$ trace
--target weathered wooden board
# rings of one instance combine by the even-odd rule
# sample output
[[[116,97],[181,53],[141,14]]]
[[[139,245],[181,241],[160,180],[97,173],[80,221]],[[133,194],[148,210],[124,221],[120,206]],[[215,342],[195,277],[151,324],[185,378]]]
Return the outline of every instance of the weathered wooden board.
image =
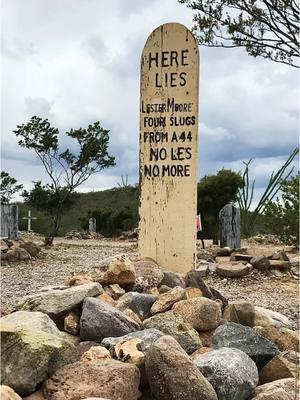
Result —
[[[18,235],[18,206],[13,204],[1,204],[1,237],[6,237],[12,240],[13,240],[17,239]]]
[[[184,272],[194,268],[195,264],[196,236],[195,224],[197,209],[198,117],[199,67],[198,46],[192,33],[183,24],[169,23],[156,28],[149,37],[143,50],[141,61],[140,127],[140,165],[139,252],[141,256],[153,258],[162,266],[175,271]]]
[[[226,204],[222,209],[219,214],[220,239],[220,247],[224,247],[227,246],[233,249],[238,249],[241,247],[240,228],[240,209],[233,206],[233,204]]]

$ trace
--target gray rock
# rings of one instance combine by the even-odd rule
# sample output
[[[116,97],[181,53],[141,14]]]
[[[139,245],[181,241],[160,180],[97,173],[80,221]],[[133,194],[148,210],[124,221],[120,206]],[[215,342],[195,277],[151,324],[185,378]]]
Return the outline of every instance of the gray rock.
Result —
[[[26,329],[38,331],[42,331],[54,335],[62,337],[62,333],[48,315],[38,311],[34,312],[26,311],[17,311],[0,318],[0,323],[12,323],[18,331],[19,330]]]
[[[103,339],[102,343],[101,344],[105,346],[105,347],[109,349],[114,346],[118,343],[124,340],[129,340],[135,338],[141,339],[142,341],[139,345],[140,351],[144,352],[148,351],[152,344],[156,342],[161,336],[164,336],[164,333],[156,329],[152,328],[148,329],[146,329],[139,331],[133,332],[129,334],[119,337],[110,337]]]
[[[289,261],[277,260],[270,260],[270,269],[273,270],[285,271],[290,269],[291,267],[291,263]]]
[[[1,324],[1,378],[2,384],[10,386],[18,393],[23,396],[33,393],[40,384],[57,370],[65,365],[77,361],[80,357],[75,347],[67,341],[54,335],[45,332],[26,329],[18,330],[18,328],[11,323],[6,322]]]
[[[157,300],[158,296],[150,294],[141,293],[135,292],[129,292],[120,298],[117,303],[116,306],[119,310],[124,311],[129,308],[139,316],[142,320],[146,318],[150,315],[150,309],[154,302]]]
[[[77,346],[77,350],[81,356],[83,354],[86,352],[92,347],[102,346],[101,344],[93,341],[81,341]]]
[[[253,392],[258,383],[258,371],[256,366],[252,359],[243,352],[237,349],[229,348],[223,348],[200,355],[202,356],[195,357],[194,362],[201,372],[213,386],[218,396],[218,400],[246,400]]]
[[[80,321],[80,336],[82,340],[101,342],[106,337],[111,337],[122,336],[134,331],[139,330],[139,325],[133,320],[125,315],[125,314],[109,304],[99,299],[90,298],[86,298],[83,303],[82,315]]]
[[[197,265],[196,270],[200,277],[204,277],[208,275],[209,271],[209,266],[208,262],[206,262],[202,261],[201,263]]]
[[[218,257],[216,256],[223,257],[230,256],[231,254],[234,250],[229,247],[222,247],[224,248],[219,248],[214,250],[214,257]]]
[[[64,314],[80,305],[86,297],[97,296],[103,293],[102,286],[98,283],[91,282],[86,284],[71,287],[65,286],[44,288],[38,293],[31,295],[25,297],[17,307],[18,310],[39,311],[49,315],[52,318],[62,317]]]
[[[177,286],[179,286],[183,288],[185,287],[185,282],[183,277],[178,273],[170,271],[163,271],[164,275],[163,279],[160,284],[161,285],[165,285],[171,288],[173,288]]]
[[[239,261],[250,262],[250,261],[253,257],[253,255],[243,254],[235,252],[231,254],[230,262],[231,261]]]
[[[224,347],[235,348],[245,352],[248,356],[252,358],[256,365],[260,369],[270,361],[275,356],[279,353],[277,346],[267,339],[256,333],[254,329],[231,322],[219,326],[215,331],[212,340],[212,347],[216,349]]]
[[[144,321],[144,327],[148,329],[152,328],[156,328],[165,334],[174,337],[186,352],[190,354],[202,346],[201,340],[196,330],[192,328],[190,324],[186,323],[181,316],[177,316],[171,311],[164,312],[166,313],[157,314],[150,318]]]
[[[198,399],[205,400],[217,400],[217,396],[213,388],[200,372],[192,361],[174,339],[169,336],[163,336],[153,344],[145,356],[145,368],[148,381],[153,397],[158,400],[194,400]]]
[[[253,266],[255,268],[262,271],[266,271],[269,270],[270,266],[270,262],[268,258],[262,255],[260,256],[256,256],[251,259],[250,262]]]

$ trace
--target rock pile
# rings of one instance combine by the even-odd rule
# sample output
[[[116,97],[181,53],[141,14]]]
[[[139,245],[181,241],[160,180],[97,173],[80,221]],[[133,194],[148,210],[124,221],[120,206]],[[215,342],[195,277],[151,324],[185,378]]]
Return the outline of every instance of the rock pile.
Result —
[[[197,256],[198,261],[196,270],[200,272],[202,277],[204,277],[209,274],[216,274],[224,278],[242,278],[252,273],[256,273],[259,271],[267,275],[274,275],[276,276],[289,275],[299,280],[299,256],[292,253],[288,256],[285,251],[279,251],[267,256],[261,255],[248,254],[247,249],[241,249],[237,251],[227,247],[210,250],[210,258],[208,255],[209,249],[204,254],[202,249],[200,250]]]
[[[25,261],[37,257],[41,250],[41,246],[31,241],[1,239],[1,260],[6,261],[10,263],[15,262]]]
[[[86,240],[91,239],[102,239],[103,237],[104,236],[99,233],[93,232],[87,232],[83,231],[83,232],[74,231],[75,230],[68,232],[65,234],[65,238],[68,239]]]
[[[126,256],[120,255],[104,261],[88,275],[74,276],[69,279],[67,285],[43,288],[38,293],[23,298],[14,312],[1,318],[1,393],[4,399],[18,399],[22,396],[28,400],[85,400],[89,398],[113,400],[251,400],[275,400],[278,392],[281,400],[296,398],[299,369],[299,337],[290,327],[290,322],[285,316],[243,301],[228,302],[219,292],[207,286],[201,277],[201,271],[191,271],[185,276],[169,271],[164,271],[150,258],[132,263]]]

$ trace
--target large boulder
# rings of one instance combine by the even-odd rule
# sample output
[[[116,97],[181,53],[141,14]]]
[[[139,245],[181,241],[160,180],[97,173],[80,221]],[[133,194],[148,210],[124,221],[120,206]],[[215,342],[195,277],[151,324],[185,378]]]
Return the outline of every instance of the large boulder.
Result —
[[[104,286],[107,286],[111,284],[119,284],[120,287],[128,286],[129,285],[134,284],[136,279],[135,268],[133,264],[126,256],[127,255],[121,254],[123,255],[117,255],[113,257],[110,257],[100,262],[99,267],[95,268],[91,274],[93,280],[98,282]]]
[[[197,297],[186,300],[182,300],[174,304],[172,310],[176,316],[181,316],[185,322],[189,323],[194,329],[201,331],[205,331],[213,329],[217,327],[220,323],[222,315],[221,309],[221,305],[214,301],[204,297]]]
[[[20,304],[17,307],[18,310],[39,311],[49,315],[51,318],[55,319],[64,315],[64,314],[80,305],[86,297],[91,297],[100,295],[103,291],[101,284],[92,282],[83,285],[70,287],[66,286],[56,287],[49,287],[41,289],[41,291],[35,294],[24,297]]]
[[[162,281],[164,276],[163,272],[155,261],[149,258],[145,258],[134,263],[136,274],[136,281],[134,289],[140,292],[145,292],[154,287],[158,287]]]
[[[143,366],[145,358],[144,354],[140,349],[141,340],[137,338],[133,338],[128,340],[122,341],[116,344],[113,350],[113,354],[116,359],[124,362],[133,364],[139,367]]]
[[[246,353],[255,362],[259,369],[265,365],[274,357],[279,353],[278,349],[272,342],[256,333],[254,329],[234,323],[230,322],[220,326],[215,330],[212,341],[212,348],[218,349],[223,347],[236,348]]]
[[[250,262],[254,268],[259,270],[262,271],[268,271],[270,267],[270,262],[268,258],[262,255],[258,256],[256,256],[251,259]]]
[[[116,307],[121,311],[125,311],[126,309],[130,309],[139,316],[142,320],[146,318],[150,315],[150,310],[154,302],[157,300],[158,296],[150,294],[134,292],[128,292],[121,297],[117,302]]]
[[[159,330],[165,334],[174,337],[186,352],[190,354],[202,346],[200,338],[196,330],[192,328],[192,326],[184,321],[184,320],[181,316],[177,316],[171,311],[167,311],[167,312],[154,315],[153,317],[149,318],[143,322],[145,328],[149,329],[151,328],[155,328]]]
[[[102,347],[101,344],[93,341],[82,341],[78,343],[77,347],[77,351],[78,351],[80,355],[82,355],[86,352],[92,347]]]
[[[3,400],[22,400],[22,398],[11,388],[5,385],[0,385],[0,399]]]
[[[163,279],[160,283],[160,285],[164,285],[170,287],[168,288],[173,288],[177,286],[185,288],[185,282],[183,276],[178,273],[170,271],[164,271],[163,274]]]
[[[56,325],[48,315],[38,311],[33,312],[27,311],[16,311],[1,318],[0,323],[9,323],[13,324],[16,329],[19,330],[26,329],[38,331],[42,331],[54,335],[62,337],[62,333],[57,327]]]
[[[259,374],[260,380],[260,384],[271,382],[279,379],[290,378],[294,378],[299,379],[299,366],[300,356],[298,352],[292,351],[286,351],[281,353],[276,356],[267,364],[263,367]]]
[[[273,270],[277,270],[282,271],[289,270],[291,267],[291,263],[290,261],[278,260],[270,260],[270,269]]]
[[[79,325],[79,317],[78,313],[71,311],[64,317],[64,331],[72,335],[78,335],[79,333],[80,326]]]
[[[20,330],[11,323],[3,323],[1,326],[1,375],[2,383],[9,386],[22,396],[27,395],[35,391],[37,387],[49,376],[57,370],[65,365],[75,361],[80,357],[75,347],[69,342],[57,336],[41,331],[25,329]]]
[[[139,370],[135,365],[124,363],[114,360],[103,360],[96,362],[77,362],[66,366],[58,371],[49,379],[44,383],[43,392],[47,400],[79,400],[90,397],[97,397],[118,400],[136,400],[140,398],[140,393],[138,389],[140,381],[140,374]]]
[[[105,292],[106,293],[112,298],[115,300],[117,300],[126,293],[124,289],[119,286],[121,285],[115,284],[110,284],[112,285],[107,286],[104,288]]]
[[[132,319],[128,317],[122,312],[117,309],[106,302],[99,299],[89,297],[84,300],[80,322],[80,334],[81,340],[90,340],[100,342],[106,337],[114,336],[121,336],[137,330],[139,330],[139,325]]]
[[[151,328],[150,329],[146,329],[139,331],[133,332],[123,336],[117,337],[108,337],[104,339],[103,340],[101,344],[105,346],[106,348],[110,349],[120,342],[129,340],[134,339],[140,339],[140,343],[139,348],[144,352],[148,351],[148,350],[152,345],[154,343],[161,337],[165,335],[163,333],[157,329]]]
[[[229,322],[235,322],[243,325],[252,327],[254,326],[255,312],[255,308],[253,304],[246,301],[233,301],[235,302],[231,302],[228,306],[226,306],[223,312],[223,319]]]
[[[16,262],[25,261],[31,259],[31,258],[30,254],[24,249],[19,247],[12,246],[7,252],[1,256],[3,260],[5,260],[9,262]]]
[[[221,300],[222,303],[224,307],[228,304],[228,302],[226,298],[217,290],[211,287],[208,287],[203,280],[201,275],[199,271],[195,270],[188,272],[185,277],[185,281],[187,289],[188,288],[198,288],[201,292],[201,296],[209,298],[215,300]]]
[[[41,246],[31,241],[25,241],[27,242],[20,243],[20,248],[22,248],[26,250],[30,255],[32,257],[37,257],[39,253],[41,250]]]
[[[145,361],[145,366],[147,378],[154,398],[158,400],[194,400],[198,399],[205,400],[217,400],[217,396],[212,386],[204,377],[197,368],[192,361],[178,344],[175,339],[169,336],[164,336],[155,342],[146,354]]]
[[[291,321],[285,316],[284,315],[274,311],[264,308],[263,307],[255,306],[254,326],[274,326],[278,328],[280,327],[284,327],[290,329],[291,329],[292,325]]]
[[[218,396],[218,400],[246,400],[253,392],[258,383],[258,371],[256,366],[252,359],[243,352],[237,349],[227,348],[222,348],[217,350],[206,352],[206,353],[194,358],[194,362],[201,372],[213,386]]]
[[[164,312],[168,310],[177,302],[185,298],[185,289],[181,287],[178,286],[173,288],[167,292],[160,295],[159,295],[158,299],[154,302],[149,312],[153,315],[159,313]]]
[[[93,362],[105,359],[111,359],[111,355],[109,351],[104,347],[97,345],[99,346],[92,346],[85,352],[81,355],[80,360],[80,361],[85,362]]]
[[[299,388],[297,380],[293,378],[288,378],[286,379],[282,379],[269,383],[262,385],[257,387],[255,391],[255,396],[251,400],[296,400],[299,393]]]
[[[277,346],[280,351],[284,351],[288,350],[299,351],[299,332],[295,331],[285,328],[276,328],[273,326],[264,326],[266,327],[257,326],[255,329],[257,333],[266,338],[272,342]]]

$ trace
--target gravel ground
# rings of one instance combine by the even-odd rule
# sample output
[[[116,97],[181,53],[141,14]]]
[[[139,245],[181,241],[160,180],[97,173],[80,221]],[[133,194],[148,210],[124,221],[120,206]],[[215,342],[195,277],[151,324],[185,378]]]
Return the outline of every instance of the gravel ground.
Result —
[[[52,249],[43,249],[38,259],[20,263],[1,266],[1,311],[2,315],[10,313],[23,296],[34,293],[44,286],[64,284],[65,280],[73,273],[78,273],[82,271],[88,272],[92,268],[98,265],[99,262],[108,256],[125,253],[133,260],[137,255],[137,243],[128,241],[105,240],[70,240],[58,238]],[[264,275],[259,273],[252,273],[246,277],[239,279],[224,279],[212,274],[205,278],[206,283],[220,291],[230,301],[240,299],[249,301],[255,305],[264,307],[284,314],[293,321],[294,328],[298,328],[299,292],[299,282],[291,277],[284,277],[278,278]],[[279,247],[257,245],[251,249],[251,253],[273,253]],[[41,243],[41,238],[32,235],[29,239]]]

